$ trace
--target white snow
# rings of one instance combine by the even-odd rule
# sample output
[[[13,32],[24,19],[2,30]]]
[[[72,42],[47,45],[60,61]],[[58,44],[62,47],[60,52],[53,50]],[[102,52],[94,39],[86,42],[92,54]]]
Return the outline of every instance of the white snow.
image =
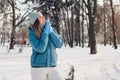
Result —
[[[104,47],[103,45],[97,45],[97,49],[98,53],[96,54],[90,54],[89,48],[84,48],[76,47],[72,48],[66,47],[66,48],[64,47],[60,49],[57,49],[58,57],[58,69],[61,75],[65,78],[67,77],[69,70],[71,65],[73,65],[75,69],[75,74],[74,80],[120,80],[120,47],[117,49],[116,50],[109,46]],[[24,47],[23,53],[19,53],[19,47],[15,47],[15,50],[12,50],[8,52],[6,47],[0,47],[0,80],[31,80],[30,71],[30,61],[31,51],[31,47]]]

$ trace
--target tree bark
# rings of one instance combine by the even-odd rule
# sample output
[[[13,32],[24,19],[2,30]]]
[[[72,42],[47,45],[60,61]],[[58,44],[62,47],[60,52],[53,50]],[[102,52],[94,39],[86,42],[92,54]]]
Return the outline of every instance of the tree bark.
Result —
[[[91,1],[89,0],[88,1],[88,10],[89,24],[89,33],[90,47],[90,53],[92,54],[96,54],[97,53],[96,46],[95,32],[94,29],[94,22],[95,14],[94,10],[97,10],[95,9],[94,8],[96,8],[95,3],[96,5],[96,0],[94,0],[94,1],[93,13],[92,11],[92,7],[93,5],[91,5]]]
[[[84,46],[84,11],[82,11],[82,49]],[[83,2],[82,0],[82,7],[84,10]]]
[[[71,11],[71,16],[72,14],[71,21],[71,36],[70,47],[73,47],[73,35],[74,27],[73,29],[74,25],[74,20],[73,16],[74,16],[73,12],[74,4],[72,4]]]
[[[10,3],[12,4],[10,4],[12,8],[13,19],[12,24],[12,29],[11,38],[10,45],[10,49],[14,49],[15,37],[16,31],[15,33],[16,26],[15,25],[16,21],[15,16],[15,4],[14,0],[10,0],[12,1]]]
[[[104,46],[106,46],[106,13],[105,10],[106,12],[105,8],[106,10],[105,4],[105,0],[103,0],[104,10]]]
[[[113,43],[114,49],[118,49],[117,48],[116,35],[115,27],[115,23],[114,14],[113,4],[112,0],[110,0],[111,7],[112,15],[112,23],[113,35]]]

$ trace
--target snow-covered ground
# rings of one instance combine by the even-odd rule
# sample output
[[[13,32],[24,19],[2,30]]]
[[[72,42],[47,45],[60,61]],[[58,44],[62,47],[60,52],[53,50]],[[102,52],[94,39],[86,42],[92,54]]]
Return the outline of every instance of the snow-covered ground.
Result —
[[[89,48],[81,48],[77,47],[73,48],[66,47],[66,48],[57,49],[58,57],[58,69],[63,77],[65,78],[67,75],[69,71],[69,69],[71,65],[74,66],[75,70],[75,76],[74,80],[120,80],[120,49],[115,50],[110,46],[105,47],[102,45],[98,45],[97,48],[98,53],[93,55],[92,56],[89,52]],[[10,51],[8,54],[8,50],[7,52],[6,47],[0,47],[0,80],[31,80],[30,71],[30,62],[31,48],[29,47],[25,47],[23,51],[23,53],[19,53],[18,50],[17,46],[14,51]]]

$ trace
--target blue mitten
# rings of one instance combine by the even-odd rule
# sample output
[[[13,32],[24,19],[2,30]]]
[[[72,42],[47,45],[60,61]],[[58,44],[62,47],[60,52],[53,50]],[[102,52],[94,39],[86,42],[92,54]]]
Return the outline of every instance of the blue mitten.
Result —
[[[47,19],[45,24],[43,33],[49,34],[54,30],[52,29],[49,19],[48,21]]]

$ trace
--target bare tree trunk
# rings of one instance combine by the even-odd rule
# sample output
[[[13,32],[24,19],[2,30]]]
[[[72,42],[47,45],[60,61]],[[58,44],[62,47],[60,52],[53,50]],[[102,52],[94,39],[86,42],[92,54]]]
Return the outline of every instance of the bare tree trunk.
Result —
[[[80,17],[79,13],[80,15],[79,11],[76,15],[75,28],[76,29],[75,32],[75,37],[76,41],[75,39],[76,43],[76,46],[79,46],[77,45],[81,46],[81,40],[80,35],[81,37],[80,32],[80,19],[79,21]]]
[[[69,26],[68,28],[69,24],[68,26],[69,22],[68,11],[67,9],[67,19],[65,19],[65,23],[66,33],[67,41],[68,45],[70,41],[69,34]]]
[[[14,45],[15,39],[14,41],[15,37],[15,33],[16,35],[15,28],[16,30],[15,22],[16,24],[15,13],[15,4],[14,0],[12,0],[9,2],[12,8],[13,19],[12,24],[12,31],[11,36],[10,49],[14,49]]]
[[[64,24],[62,28],[64,28],[62,30],[64,42],[65,46],[67,45],[68,41],[68,40],[67,27],[66,16],[65,12],[65,8],[63,8],[63,13],[62,11],[63,16]]]
[[[6,34],[5,36],[7,24],[7,15],[4,11],[4,16],[3,20],[2,31],[1,44],[3,44],[4,47],[5,42],[5,38]]]
[[[81,31],[80,26],[80,17],[79,15],[78,27],[78,38],[79,46],[81,46],[81,32],[80,29]]]
[[[1,43],[4,47],[5,41],[5,32],[3,30],[1,39]]]
[[[71,13],[72,16],[71,21],[71,36],[70,47],[73,47],[73,33],[74,29],[73,31],[74,27],[73,29],[74,25],[74,20],[73,16],[74,16],[73,12],[74,4],[72,4],[71,11],[72,15]]]
[[[113,4],[112,0],[110,0],[111,7],[112,15],[112,23],[113,35],[113,41],[114,45],[113,43],[114,49],[118,49],[117,48],[116,35],[115,26],[114,13]]]
[[[84,11],[82,9],[82,49],[84,46]],[[82,0],[82,8],[84,9],[83,3],[84,4]]]
[[[76,44],[74,45],[78,46],[78,35],[79,37],[78,32],[78,23],[77,16],[78,18],[77,14],[76,14],[75,27],[75,42]]]
[[[91,3],[92,1],[89,0],[87,1],[88,2],[88,17],[89,17],[89,40],[90,40],[90,52],[91,54],[96,54],[98,52],[96,51],[96,39],[95,39],[95,31],[94,31],[94,18],[95,18],[95,12],[94,12],[96,9],[95,9],[96,8],[96,4],[97,4],[96,0],[93,1],[94,4],[92,5],[92,3]],[[92,10],[92,6],[95,6],[93,7],[93,10]],[[93,12],[92,11],[93,11]]]
[[[81,32],[80,19],[80,12],[79,10],[78,17],[78,38],[79,46],[81,46]],[[80,0],[79,1],[80,3]]]
[[[69,13],[68,15],[69,11],[69,7],[68,6],[67,13],[67,19],[68,17],[67,24],[68,29],[67,27],[68,30],[68,33],[69,37],[68,35],[69,41],[69,43],[68,43],[70,47],[71,43],[70,45],[71,39],[71,26],[69,18]]]
[[[106,17],[105,10],[106,12],[105,8],[106,10],[105,4],[105,0],[103,0],[104,10],[104,46],[106,46]]]
[[[79,13],[76,14],[75,29],[75,36],[76,46],[79,46],[77,45],[81,46],[80,41],[80,23],[79,16],[80,18]]]

